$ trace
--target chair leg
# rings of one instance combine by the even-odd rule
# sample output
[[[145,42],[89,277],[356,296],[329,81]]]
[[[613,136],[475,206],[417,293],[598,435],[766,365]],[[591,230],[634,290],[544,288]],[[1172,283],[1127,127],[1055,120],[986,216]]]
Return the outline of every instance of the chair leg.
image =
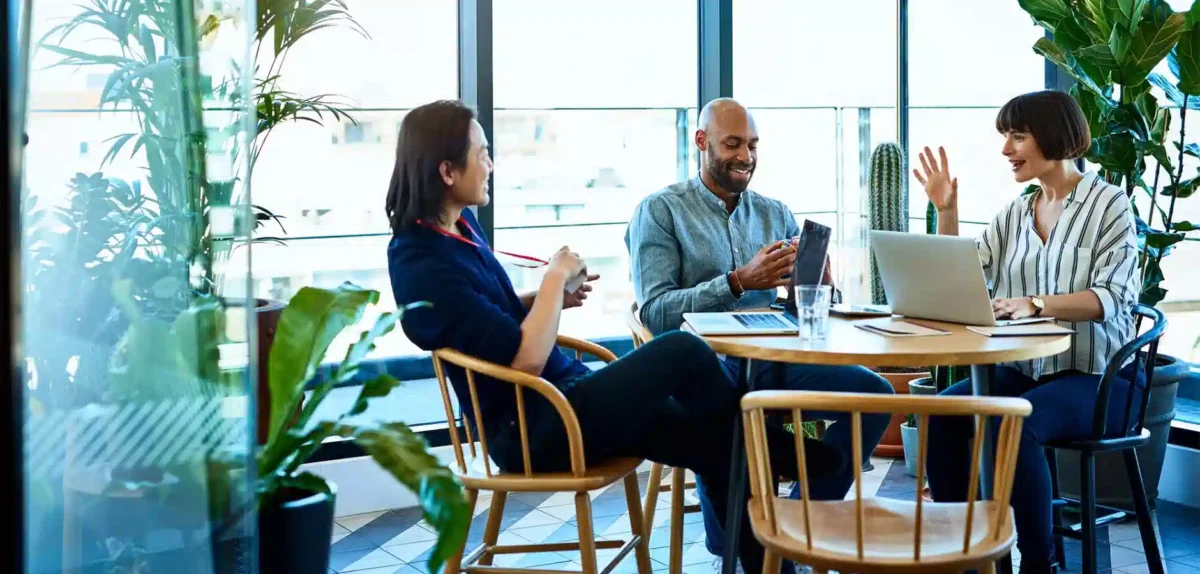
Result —
[[[1164,574],[1164,569],[1160,544],[1155,528],[1148,501],[1140,466],[1135,449],[1128,449],[1123,452],[1128,479],[1131,486],[1144,553],[1146,554],[1149,571],[1153,574]]]
[[[670,574],[682,574],[683,547],[683,532],[684,526],[683,522],[685,501],[684,497],[685,487],[684,489],[686,471],[682,468],[674,468],[671,480],[672,485],[671,490],[670,547],[668,570]]]
[[[1089,452],[1081,452],[1081,496],[1082,555],[1083,574],[1096,574],[1098,570],[1097,563],[1096,513],[1095,502],[1095,463],[1094,455]]]
[[[996,574],[996,567],[995,563],[991,562],[987,562],[980,568],[979,573],[982,574]]]
[[[461,569],[461,564],[465,549],[465,541],[464,545],[459,548],[450,556],[447,559],[444,566],[443,574],[457,574]],[[472,516],[478,500],[478,490],[472,489],[466,489],[466,502]]]
[[[650,557],[649,546],[650,531],[646,527],[646,523],[642,515],[639,497],[639,488],[636,474],[630,474],[625,477],[624,482],[632,535],[639,536],[640,540],[635,547],[635,551],[639,574],[652,574],[652,566]]]
[[[583,574],[597,574],[596,548],[595,544],[591,508],[591,498],[587,492],[579,492],[575,494],[576,516],[580,547],[580,554]]]
[[[764,559],[763,574],[779,574],[781,567],[781,556],[777,553],[768,548],[765,550]]]
[[[1048,448],[1044,450],[1050,472],[1052,488],[1052,500],[1058,500],[1061,496],[1056,451],[1055,449]],[[1054,543],[1055,561],[1061,570],[1066,570],[1066,563],[1064,539],[1060,534],[1054,534]],[[1054,506],[1052,512],[1052,523],[1055,528],[1062,526],[1062,509],[1058,506]]]
[[[507,492],[499,491],[495,491],[493,497],[482,540],[485,547],[493,547],[497,544],[507,496]],[[490,553],[484,553],[479,560],[479,565],[488,566],[492,565],[494,556]]]
[[[659,490],[662,480],[664,469],[663,464],[653,463],[651,467],[645,500],[642,513],[645,523],[645,530],[648,538],[653,529],[653,522],[658,500]]]

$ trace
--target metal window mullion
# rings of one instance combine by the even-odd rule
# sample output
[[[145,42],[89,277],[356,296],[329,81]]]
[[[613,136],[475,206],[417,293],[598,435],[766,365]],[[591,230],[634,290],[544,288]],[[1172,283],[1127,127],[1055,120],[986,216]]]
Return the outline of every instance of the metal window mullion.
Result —
[[[458,0],[458,75],[460,100],[476,110],[478,120],[488,142],[494,142],[493,30],[493,0]],[[484,231],[488,241],[494,245],[494,208],[497,191],[492,173],[488,181],[492,196],[490,203],[476,209],[477,218]]]

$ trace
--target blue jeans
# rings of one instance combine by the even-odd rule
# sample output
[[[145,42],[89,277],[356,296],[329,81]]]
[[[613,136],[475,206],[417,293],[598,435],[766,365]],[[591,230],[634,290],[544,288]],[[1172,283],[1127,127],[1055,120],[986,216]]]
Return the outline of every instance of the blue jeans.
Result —
[[[1033,405],[1032,414],[1023,422],[1011,499],[1017,535],[1017,545],[1022,557],[1022,572],[1048,572],[1053,554],[1051,477],[1043,445],[1048,441],[1084,437],[1092,432],[1094,410],[1100,376],[1077,372],[1061,373],[1047,382],[1039,382],[1010,367],[999,367],[991,387],[992,396],[1023,397]],[[970,467],[970,449],[974,434],[974,423],[972,417],[931,417],[928,438],[927,474],[932,497],[939,502],[963,502],[967,498]],[[1112,435],[1121,436],[1126,428],[1125,409],[1133,369],[1128,366],[1114,382],[1111,390],[1106,430]],[[947,395],[972,395],[970,380],[954,384],[941,394]],[[1129,424],[1135,423],[1140,409],[1141,392],[1136,392]],[[1144,370],[1137,373],[1138,389],[1145,389]],[[994,416],[990,421],[993,434],[997,431],[999,421]]]
[[[757,361],[752,363],[752,379],[755,390],[776,389],[894,394],[891,384],[875,373],[862,367],[789,364],[781,365],[769,362]],[[853,484],[853,470],[852,466],[850,413],[805,412],[805,420],[823,420],[832,421],[822,441],[843,454],[847,463],[840,472],[810,482],[810,493],[813,500],[842,500]],[[723,523],[718,519],[706,495],[702,481],[696,481],[706,533],[706,546],[710,553],[719,556],[723,554]],[[891,420],[891,414],[873,414],[863,413],[862,418],[862,444],[864,462],[877,445]],[[725,364],[733,382],[737,380],[738,359],[727,358]],[[777,367],[784,370],[782,388],[777,381]],[[795,485],[789,495],[794,499],[801,497]]]

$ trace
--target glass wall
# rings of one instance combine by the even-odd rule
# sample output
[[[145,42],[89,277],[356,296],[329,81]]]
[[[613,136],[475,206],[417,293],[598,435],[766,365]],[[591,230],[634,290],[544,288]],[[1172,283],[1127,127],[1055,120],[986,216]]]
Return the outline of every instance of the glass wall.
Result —
[[[938,146],[945,146],[954,175],[960,180],[960,216],[963,222],[987,222],[1026,187],[1014,181],[1008,164],[1000,152],[1004,140],[995,129],[995,118],[1001,106],[1015,95],[1045,89],[1045,62],[1031,47],[1044,33],[1015,2],[964,3],[953,0],[910,0],[909,9],[910,163],[919,165],[918,152],[928,145],[935,154]],[[918,181],[909,175],[911,226],[924,229],[927,200]],[[982,231],[982,225],[964,224],[960,233],[971,236]]]
[[[249,572],[254,550],[252,515],[252,437],[248,393],[255,381],[246,360],[250,353],[246,289],[231,284],[248,279],[247,269],[233,269],[229,253],[249,231],[246,152],[250,149],[249,56],[253,20],[243,4],[212,0],[149,0],[115,3],[33,0],[25,182],[20,209],[23,366],[25,521],[26,572],[169,572],[186,563],[191,572]]]
[[[865,0],[831,3],[811,3],[782,0],[752,0],[733,4],[733,47],[734,97],[753,110],[760,136],[759,165],[750,188],[788,204],[800,222],[807,218],[835,228],[834,262],[844,294],[851,303],[869,299],[866,252],[862,232],[871,150],[880,143],[896,141],[896,3]],[[853,28],[829,24],[853,20]]]
[[[387,270],[386,245],[391,234],[384,210],[384,199],[391,174],[399,125],[408,109],[434,100],[457,98],[457,2],[453,0],[356,0],[347,2],[350,18],[304,36],[275,68],[280,77],[277,89],[310,98],[320,96],[321,113],[307,115],[312,121],[287,122],[260,136],[263,151],[253,169],[254,201],[282,218],[260,228],[259,236],[279,238],[283,241],[255,245],[253,264],[252,296],[285,301],[302,286],[333,288],[345,281],[383,293],[380,303],[368,309],[361,324],[371,325],[381,313],[396,311]],[[394,357],[421,353],[400,331],[379,340],[373,357]],[[361,329],[349,328],[329,349],[330,360],[340,360]],[[247,251],[239,252],[238,268],[248,270]],[[266,68],[271,60],[268,54],[259,54],[259,68]]]
[[[566,2],[559,0],[494,0],[495,164],[494,220],[496,248],[545,258],[565,244],[588,259],[589,270],[602,275],[586,305],[563,314],[561,331],[579,338],[628,335],[622,315],[634,301],[624,234],[631,213],[644,196],[690,176],[696,168],[689,162],[697,93],[697,2],[693,0]],[[541,272],[509,268],[517,291],[537,289]]]

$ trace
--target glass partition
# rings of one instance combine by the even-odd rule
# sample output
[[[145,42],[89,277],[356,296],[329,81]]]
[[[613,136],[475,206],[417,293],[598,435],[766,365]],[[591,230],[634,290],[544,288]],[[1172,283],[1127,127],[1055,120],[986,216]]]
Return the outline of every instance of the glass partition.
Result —
[[[247,270],[230,270],[230,250],[251,228],[245,152],[250,144],[250,45],[253,38],[253,8],[242,0],[33,0],[28,5],[30,19],[27,133],[20,215],[24,385],[25,571],[30,572],[181,572],[250,572],[253,563],[252,414],[248,392],[256,378],[249,368],[254,330],[246,301],[225,296],[226,276],[249,280]]]

